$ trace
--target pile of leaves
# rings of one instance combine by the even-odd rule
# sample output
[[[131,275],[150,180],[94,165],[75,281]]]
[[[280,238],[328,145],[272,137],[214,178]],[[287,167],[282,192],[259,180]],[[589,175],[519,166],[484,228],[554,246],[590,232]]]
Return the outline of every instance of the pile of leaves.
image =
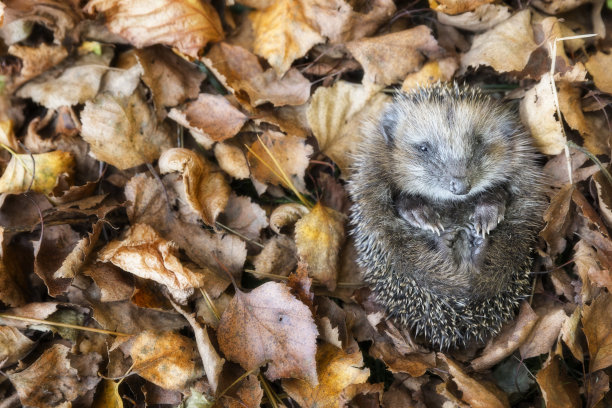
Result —
[[[612,369],[612,180],[610,165],[612,97],[612,13],[603,0],[462,1],[318,0],[228,0],[6,0],[0,3],[0,407],[181,405],[187,407],[298,407],[407,407],[610,406],[609,379]],[[363,120],[377,115],[395,89],[411,90],[418,85],[451,80],[472,84],[516,104],[541,156],[551,196],[533,270],[534,292],[499,336],[467,350],[434,352],[411,338],[410,333],[390,321],[362,281],[346,219],[350,206],[345,187]]]

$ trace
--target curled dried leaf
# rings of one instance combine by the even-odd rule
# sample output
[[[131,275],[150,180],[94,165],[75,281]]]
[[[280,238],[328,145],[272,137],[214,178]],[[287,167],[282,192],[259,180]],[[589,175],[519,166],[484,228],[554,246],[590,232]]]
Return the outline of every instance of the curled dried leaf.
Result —
[[[283,204],[277,207],[272,213],[270,217],[270,226],[277,234],[281,234],[281,228],[286,227],[293,226],[300,218],[309,212],[308,208],[303,205],[295,203],[291,203],[287,204]]]

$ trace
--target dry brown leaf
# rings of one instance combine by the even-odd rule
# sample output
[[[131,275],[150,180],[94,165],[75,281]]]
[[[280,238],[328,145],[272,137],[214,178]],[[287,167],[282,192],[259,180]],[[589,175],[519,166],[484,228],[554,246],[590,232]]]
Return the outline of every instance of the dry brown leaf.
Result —
[[[14,78],[10,86],[17,87],[27,81],[35,77],[53,67],[62,61],[68,56],[68,52],[65,47],[58,45],[50,45],[43,43],[35,47],[20,45],[11,45],[8,50],[9,54],[21,59],[22,66],[18,77]]]
[[[308,145],[303,139],[273,131],[266,131],[260,138],[250,146],[251,150],[247,155],[247,159],[250,165],[252,174],[254,178],[261,182],[288,187],[278,176],[281,175],[275,163],[276,161],[282,170],[289,178],[298,191],[305,192],[305,188],[304,175],[309,163],[309,157],[313,152],[312,146]],[[263,143],[271,153],[272,157],[267,153],[262,144]],[[257,157],[261,158],[262,162]]]
[[[183,303],[193,292],[194,288],[198,288],[204,285],[204,276],[183,266],[177,257],[178,248],[174,242],[165,240],[159,236],[155,230],[146,224],[134,224],[126,233],[122,240],[115,240],[106,245],[98,254],[98,260],[105,262],[111,262],[126,271],[146,279],[150,279],[166,286],[179,303]]]
[[[536,8],[548,14],[553,14],[553,15],[571,10],[581,5],[592,2],[592,0],[534,0],[532,4]]]
[[[430,7],[436,11],[439,12],[452,15],[468,12],[473,10],[484,4],[492,3],[494,0],[470,0],[466,1],[462,0],[429,0]]]
[[[303,56],[316,44],[324,41],[323,37],[309,25],[303,13],[303,6],[298,0],[276,0],[268,9],[253,11],[249,16],[253,24],[255,39],[254,50],[256,54],[266,58],[279,76],[283,76],[289,69],[294,60]]]
[[[223,224],[230,229],[242,235],[251,240],[258,241],[262,230],[268,226],[268,222],[265,211],[257,204],[251,201],[250,197],[242,196],[237,196],[233,191],[230,196],[222,217]]]
[[[144,92],[139,88],[130,97],[116,97],[108,93],[100,94],[93,100],[87,102],[81,114],[82,130],[81,136],[90,144],[91,152],[97,159],[108,163],[120,169],[126,169],[146,163],[151,163],[158,158],[163,150],[169,148],[171,144],[168,128],[162,123],[157,122],[154,111],[146,102],[144,98]]]
[[[532,53],[538,46],[534,40],[533,30],[531,26],[531,13],[529,9],[520,11],[510,18],[502,22],[484,33],[475,36],[470,50],[461,57],[461,74],[465,72],[469,67],[477,68],[481,65],[490,66],[498,72],[521,72],[527,64]]]
[[[612,314],[612,294],[605,292],[601,292],[593,301],[590,305],[583,306],[583,316],[582,318],[583,330],[587,339],[589,351],[591,358],[589,368],[590,373],[606,368],[612,364],[612,326],[610,325],[609,318]]]
[[[114,265],[109,263],[94,262],[87,265],[83,269],[83,274],[91,277],[100,289],[100,301],[105,302],[115,302],[130,299],[134,292],[134,282],[131,275],[124,272],[119,268]]]
[[[168,116],[183,126],[189,129],[196,141],[208,149],[216,142],[221,142],[236,135],[248,119],[247,116],[231,104],[227,99],[220,95],[204,94],[200,94],[196,101],[188,102],[185,106],[178,108],[173,108],[170,112]]]
[[[0,368],[11,366],[19,360],[27,355],[34,347],[35,343],[19,331],[17,328],[5,326],[0,326]]]
[[[565,139],[559,122],[556,118],[556,112],[555,98],[552,91],[551,78],[549,73],[545,73],[537,84],[526,93],[520,105],[520,115],[523,122],[530,131],[534,139],[534,144],[537,149],[544,154],[553,155],[559,154],[563,149],[565,145]]]
[[[59,65],[32,80],[20,88],[16,94],[22,98],[29,98],[49,109],[56,109],[62,106],[70,106],[86,102],[94,97],[98,92],[103,75],[107,72],[107,68],[114,54],[113,50],[109,47],[103,47],[101,55],[90,53],[77,58],[69,58]]]
[[[547,224],[539,234],[548,243],[550,255],[555,255],[563,251],[566,245],[565,234],[569,226],[571,220],[572,196],[575,187],[571,184],[567,184],[551,199],[551,203],[549,207],[545,212],[543,217]]]
[[[328,38],[330,43],[342,43],[358,39],[375,33],[377,28],[391,17],[396,10],[394,2],[390,0],[375,0],[370,2],[367,7],[362,7],[360,4],[344,0],[331,0],[327,1],[309,0],[301,0],[303,12],[308,22],[323,36]]]
[[[215,10],[209,3],[195,0],[157,0],[153,1],[145,0],[92,0],[84,7],[87,13],[92,14],[96,11],[105,14],[107,26],[111,32],[118,34],[125,38],[138,48],[156,44],[165,44],[176,48],[183,53],[197,59],[200,50],[205,47],[208,42],[215,42],[223,39],[223,30],[218,16]]]
[[[303,216],[295,225],[295,238],[298,254],[302,260],[306,262],[309,276],[317,280],[332,292],[336,287],[340,256],[340,251],[345,240],[345,229],[346,215],[317,203],[311,211]]]
[[[244,150],[236,145],[231,143],[217,143],[214,147],[214,153],[220,168],[232,177],[238,179],[247,179],[250,175],[250,171]]]
[[[65,176],[69,176],[73,174],[75,164],[73,154],[66,152],[57,150],[52,152],[32,155],[24,154],[13,155],[11,159],[0,178],[0,193],[10,193],[17,194],[29,191],[39,192],[47,195],[51,193],[58,184],[60,177]]]
[[[425,87],[440,82],[447,82],[451,80],[455,72],[458,68],[458,63],[455,57],[448,57],[442,59],[428,62],[423,65],[419,71],[409,74],[404,80],[402,84],[402,91],[408,92],[420,86]]]
[[[191,150],[182,148],[173,148],[164,152],[159,160],[159,167],[162,174],[173,172],[177,172],[181,174],[188,203],[207,225],[216,228],[215,222],[217,217],[225,208],[229,199],[231,190],[222,173],[215,170],[214,165]]]
[[[537,373],[536,378],[542,392],[546,407],[553,408],[576,407],[582,406],[578,384],[572,378],[568,376],[565,369],[558,356],[552,356],[547,365]]]
[[[219,379],[225,360],[219,356],[210,339],[205,325],[198,322],[195,315],[184,310],[179,306],[173,303],[174,307],[189,323],[194,332],[197,347],[208,381],[214,394],[216,392],[219,381]]]
[[[204,59],[204,63],[220,77],[241,102],[248,96],[248,105],[255,106],[270,102],[275,106],[294,105],[302,105],[308,100],[310,92],[310,83],[297,69],[291,69],[284,75],[279,75],[271,68],[264,71],[256,56],[242,47],[223,43],[214,45]]]
[[[88,383],[80,378],[76,369],[72,367],[68,354],[70,350],[66,345],[56,344],[45,350],[41,356],[27,368],[18,372],[7,373],[9,379],[15,388],[23,405],[39,407],[51,407],[69,403],[88,391]]]
[[[307,111],[308,121],[313,133],[317,139],[320,149],[340,167],[343,177],[347,179],[349,169],[352,163],[352,154],[356,149],[362,138],[362,134],[356,129],[363,126],[362,121],[371,116],[373,117],[382,110],[390,98],[381,93],[372,96],[365,87],[343,81],[338,81],[330,88],[319,87],[312,98]]]
[[[257,376],[253,375],[248,375],[240,384],[234,395],[225,394],[220,401],[224,408],[258,408],[261,406],[264,393],[259,380]]]
[[[290,272],[294,270],[297,264],[297,249],[294,240],[282,234],[272,238],[266,242],[261,252],[254,258],[253,263],[255,270],[254,276],[258,276],[258,273],[263,274],[271,274],[283,276],[288,276]]]
[[[319,383],[315,386],[304,381],[294,379],[282,381],[282,386],[292,398],[302,407],[334,408],[338,406],[339,396],[345,388],[353,384],[361,384],[366,382],[370,374],[369,369],[363,367],[363,356],[360,351],[350,354],[346,353],[341,349],[329,344],[323,344],[317,349],[316,361]]]
[[[36,23],[50,30],[53,34],[53,41],[56,45],[62,43],[71,33],[77,24],[82,18],[82,14],[77,3],[73,1],[51,0],[40,1],[34,0],[4,0],[3,3],[7,6],[5,23],[5,27],[13,24],[25,26],[26,30],[25,37],[29,35],[32,29],[32,23]],[[14,41],[6,41],[7,45],[26,39],[24,38],[10,38]]]
[[[427,26],[421,25],[410,29],[375,37],[358,40],[345,44],[354,57],[362,66],[364,70],[363,84],[368,88],[388,86],[403,80],[408,74],[419,70],[427,58],[431,59],[441,55],[441,49]],[[396,58],[400,51],[402,58]]]
[[[317,385],[317,376],[315,360],[317,330],[309,308],[292,295],[286,285],[274,282],[268,282],[248,293],[238,291],[222,316],[217,334],[220,348],[228,359],[238,363],[247,371],[269,364],[265,374],[271,381],[281,378],[296,378],[303,379],[313,385]]]
[[[489,341],[485,348],[480,356],[471,361],[471,365],[474,370],[481,371],[489,368],[497,364],[510,355],[520,346],[524,343],[538,319],[537,315],[531,308],[527,302],[522,302],[519,315],[516,320],[504,328],[499,335]]]
[[[563,305],[550,301],[539,307],[536,307],[534,311],[539,317],[526,341],[521,345],[520,349],[521,358],[526,359],[550,352],[558,338],[562,326],[568,317],[563,309]]]
[[[439,358],[448,365],[448,374],[452,376],[452,380],[461,394],[460,400],[467,403],[474,408],[491,408],[495,407],[504,408],[509,407],[508,397],[504,393],[493,384],[486,381],[479,381],[467,375],[458,364],[453,361],[442,354],[438,354]]]
[[[595,55],[590,56],[585,65],[590,75],[592,76],[597,88],[612,95],[612,79],[609,73],[609,68],[612,64],[612,54],[606,54],[599,50]]]
[[[586,385],[586,406],[589,408],[597,407],[600,406],[599,402],[604,398],[610,389],[610,379],[608,375],[603,371],[598,371],[588,377],[588,381]],[[609,399],[609,393],[608,395],[608,401]]]
[[[272,213],[270,217],[270,226],[272,230],[278,234],[281,234],[281,229],[285,227],[291,227],[303,216],[309,212],[308,208],[301,204],[293,203],[283,204],[277,207]]]
[[[202,369],[200,365],[195,343],[193,340],[171,331],[156,333],[152,331],[145,331],[135,337],[130,353],[133,361],[133,370],[145,379],[163,388],[173,390],[185,390],[189,383],[202,375]]]
[[[560,337],[570,350],[572,354],[578,361],[583,362],[584,358],[584,354],[579,333],[579,325],[582,312],[582,306],[578,306],[574,311],[571,316],[566,319],[561,329]]]
[[[174,53],[166,47],[158,45],[132,51],[145,72],[141,75],[143,81],[151,91],[152,96],[155,106],[158,111],[162,110],[166,107],[176,106],[188,99],[193,99],[197,97],[201,83],[207,76],[194,65]]]

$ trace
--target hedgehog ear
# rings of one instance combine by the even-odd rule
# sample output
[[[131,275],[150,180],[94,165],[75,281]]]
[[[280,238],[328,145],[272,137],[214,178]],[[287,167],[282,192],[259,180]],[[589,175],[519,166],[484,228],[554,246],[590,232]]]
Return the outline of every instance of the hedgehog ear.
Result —
[[[385,140],[387,144],[392,144],[394,141],[394,134],[397,121],[394,112],[387,111],[382,115],[379,126]]]

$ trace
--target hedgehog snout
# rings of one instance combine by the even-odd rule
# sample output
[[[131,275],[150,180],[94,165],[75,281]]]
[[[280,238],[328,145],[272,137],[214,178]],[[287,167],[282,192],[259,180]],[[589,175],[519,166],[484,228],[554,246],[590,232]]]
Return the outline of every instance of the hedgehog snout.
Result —
[[[449,189],[453,194],[458,195],[465,195],[470,191],[471,187],[469,180],[466,178],[452,177],[450,180],[450,184]]]

